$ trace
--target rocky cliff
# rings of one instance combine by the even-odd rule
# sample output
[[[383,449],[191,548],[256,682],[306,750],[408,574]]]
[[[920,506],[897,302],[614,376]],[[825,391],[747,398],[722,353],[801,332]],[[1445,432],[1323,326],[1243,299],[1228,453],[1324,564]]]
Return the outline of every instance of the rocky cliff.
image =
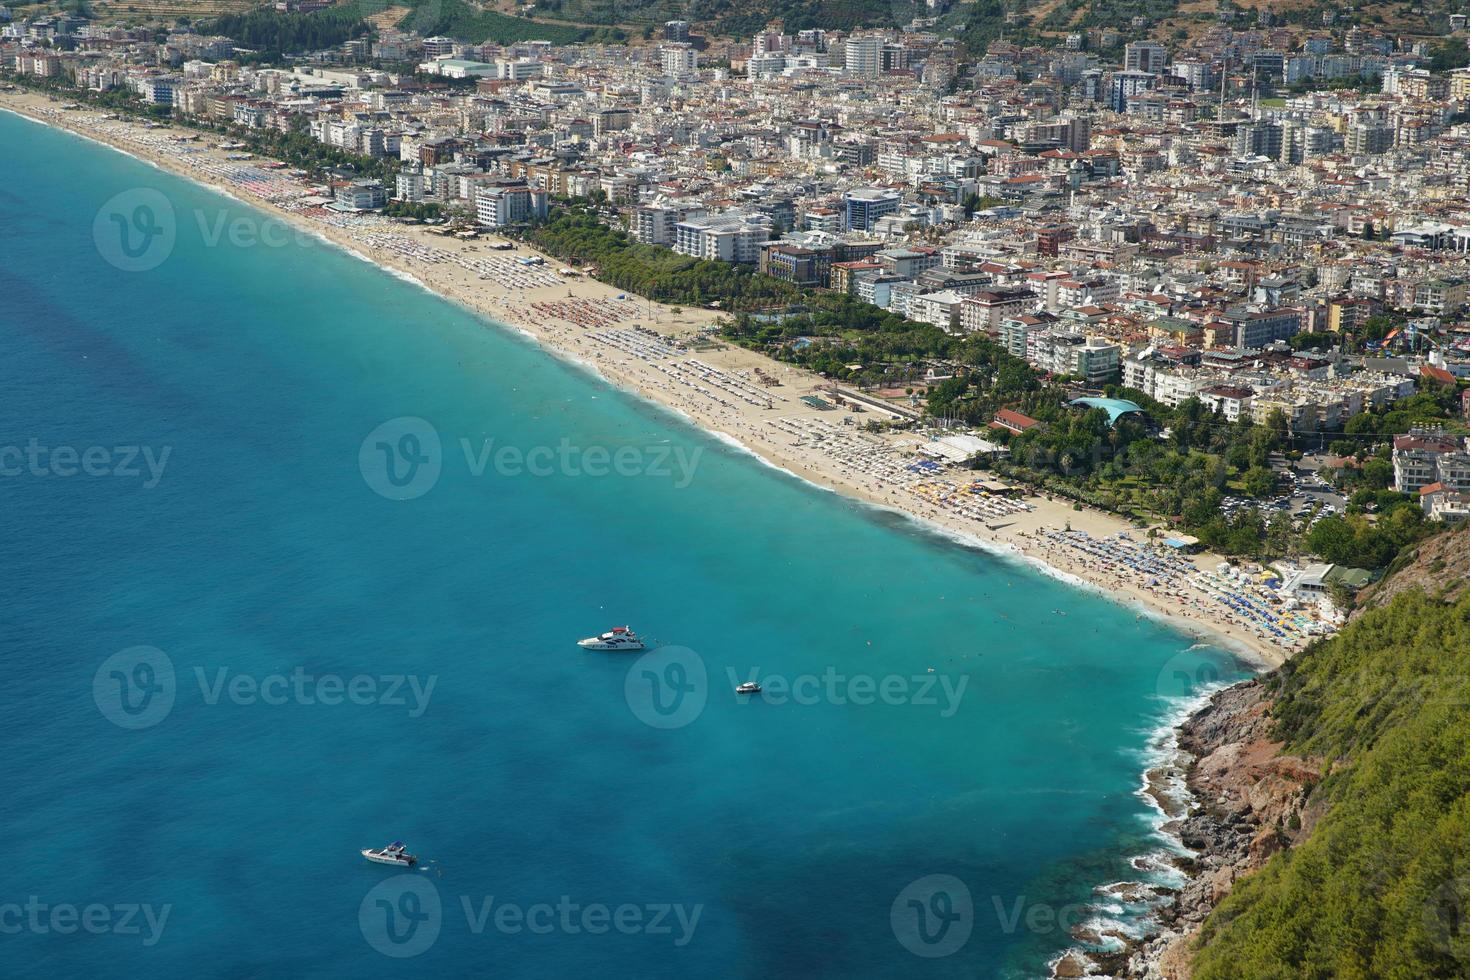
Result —
[[[1260,867],[1274,854],[1310,832],[1316,817],[1309,796],[1321,773],[1319,761],[1281,754],[1281,744],[1271,739],[1266,692],[1260,681],[1251,681],[1220,691],[1179,729],[1179,745],[1183,754],[1187,783],[1195,801],[1188,813],[1171,828],[1196,856],[1181,863],[1191,876],[1172,904],[1159,913],[1163,931],[1130,953],[1122,976],[1179,980],[1189,977],[1189,942],[1201,923],[1239,877]]]
[[[1412,590],[1419,590],[1448,602],[1456,599],[1470,588],[1470,522],[1450,532],[1438,534],[1424,540],[1399,558],[1385,579],[1361,592],[1353,618],[1358,618],[1367,609],[1386,605],[1398,594]]]
[[[1283,753],[1283,744],[1273,740],[1268,677],[1224,689],[1179,729],[1180,765],[1193,798],[1189,811],[1173,828],[1183,843],[1197,855],[1184,868],[1192,874],[1172,905],[1160,911],[1163,932],[1132,950],[1121,975],[1159,980],[1188,980],[1193,940],[1201,924],[1241,877],[1261,868],[1272,855],[1307,839],[1326,812],[1326,800],[1312,792],[1324,773],[1324,760]],[[1470,592],[1470,526],[1428,538],[1395,564],[1383,581],[1361,593],[1353,621],[1360,620],[1367,610],[1385,607],[1396,597],[1414,590],[1449,604]]]

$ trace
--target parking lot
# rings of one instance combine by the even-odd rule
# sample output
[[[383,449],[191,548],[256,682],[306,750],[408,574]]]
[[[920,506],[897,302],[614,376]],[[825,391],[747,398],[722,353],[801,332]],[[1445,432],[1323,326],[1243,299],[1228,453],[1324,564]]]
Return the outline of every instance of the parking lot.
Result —
[[[1222,511],[1228,517],[1243,508],[1260,509],[1268,519],[1271,513],[1284,510],[1296,519],[1316,508],[1315,519],[1345,513],[1347,499],[1318,475],[1322,457],[1307,457],[1291,468],[1283,461],[1273,461],[1280,492],[1274,496],[1260,499],[1229,495],[1222,501]]]

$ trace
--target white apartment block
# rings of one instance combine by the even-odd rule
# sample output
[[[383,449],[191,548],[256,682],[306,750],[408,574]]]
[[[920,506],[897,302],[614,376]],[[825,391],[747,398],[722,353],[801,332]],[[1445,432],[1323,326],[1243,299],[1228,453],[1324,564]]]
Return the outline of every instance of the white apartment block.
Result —
[[[961,304],[960,317],[960,328],[967,333],[985,332],[989,334],[999,334],[1003,320],[1033,311],[1039,298],[1029,290],[992,290],[979,292],[966,297]]]
[[[411,172],[402,172],[397,175],[395,185],[395,199],[406,202],[419,203],[424,200],[425,179],[423,173]]]
[[[523,184],[498,186],[478,187],[475,196],[476,221],[485,227],[498,228],[545,216],[547,209],[547,196],[543,190],[528,187]]]
[[[885,39],[882,35],[860,35],[846,39],[844,47],[844,72],[852,77],[876,78],[881,74]]]
[[[638,243],[671,246],[676,242],[676,227],[681,216],[678,209],[664,205],[648,205],[635,208],[630,225],[630,234]]]
[[[948,331],[954,327],[964,296],[952,290],[943,290],[938,292],[915,295],[910,302],[909,313],[910,319],[935,326]]]
[[[676,79],[689,79],[698,75],[698,56],[693,47],[687,44],[667,44],[660,47],[660,60],[663,76]]]
[[[717,216],[680,222],[675,225],[674,251],[697,258],[739,264],[754,264],[759,261],[761,244],[770,239],[770,219],[763,215],[735,212]]]
[[[497,60],[494,65],[496,79],[514,81],[518,82],[539,79],[544,76],[544,65],[539,61],[532,59],[524,58],[513,60]]]

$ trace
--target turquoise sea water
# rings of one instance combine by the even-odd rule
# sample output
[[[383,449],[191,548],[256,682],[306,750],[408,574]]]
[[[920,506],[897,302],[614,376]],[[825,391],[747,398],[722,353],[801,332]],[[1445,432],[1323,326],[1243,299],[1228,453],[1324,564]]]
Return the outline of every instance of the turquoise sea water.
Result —
[[[1109,602],[789,478],[498,328],[333,248],[287,235],[279,247],[210,236],[220,217],[258,223],[261,213],[93,144],[0,113],[0,528],[6,540],[0,646],[6,677],[0,812],[12,855],[0,865],[0,921],[8,976],[1033,977],[1068,940],[1049,913],[1077,918],[1094,885],[1128,876],[1128,858],[1159,846],[1137,789],[1147,741],[1189,679],[1240,674],[1231,658]],[[487,439],[515,449],[625,450],[638,474],[591,476],[556,463],[550,476],[468,464]],[[577,651],[574,639],[625,622],[678,648],[647,660]],[[411,457],[438,462],[438,480],[417,499],[393,500],[385,452],[406,480]],[[407,880],[355,853],[398,837],[427,862]],[[730,689],[754,670],[774,696],[741,704]],[[167,257],[150,269],[145,233],[169,231]],[[323,676],[361,685],[350,701]],[[687,485],[676,462],[698,459]]]

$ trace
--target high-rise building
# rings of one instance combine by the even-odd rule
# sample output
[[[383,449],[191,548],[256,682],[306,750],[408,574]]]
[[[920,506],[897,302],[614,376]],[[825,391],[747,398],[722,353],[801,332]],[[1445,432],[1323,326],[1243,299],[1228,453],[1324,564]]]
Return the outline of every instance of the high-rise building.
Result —
[[[690,25],[688,21],[680,20],[669,20],[664,25],[664,39],[671,42],[686,43],[690,42]]]
[[[630,227],[633,239],[644,244],[665,245],[673,245],[675,240],[675,227],[679,219],[679,211],[671,207],[656,204],[636,207]]]
[[[689,44],[664,44],[660,50],[660,56],[663,75],[670,78],[681,79],[691,78],[697,75],[698,63],[697,53]]]
[[[497,228],[526,221],[534,218],[545,218],[547,211],[547,196],[545,191],[529,187],[523,182],[477,188],[475,199],[477,222],[483,226]]]
[[[1137,41],[1128,43],[1125,47],[1124,66],[1126,70],[1158,74],[1162,73],[1167,59],[1167,52],[1162,44],[1152,41]]]
[[[845,225],[851,231],[871,231],[879,219],[896,211],[902,202],[902,196],[896,191],[879,188],[859,188],[844,192]]]
[[[1241,124],[1237,129],[1235,136],[1235,151],[1238,156],[1263,156],[1273,159],[1281,159],[1283,147],[1283,129],[1280,123],[1262,120],[1258,120]]]
[[[1393,145],[1393,129],[1387,125],[1361,124],[1350,126],[1345,139],[1345,150],[1352,155],[1369,155],[1387,152]]]
[[[1113,72],[1108,79],[1108,94],[1107,103],[1115,112],[1126,112],[1128,97],[1150,90],[1155,82],[1155,76],[1147,72],[1126,70],[1119,72]]]
[[[423,46],[426,59],[432,60],[437,58],[454,56],[456,48],[456,42],[450,37],[436,36],[423,39]]]
[[[885,39],[879,34],[855,36],[847,39],[844,48],[844,71],[850,76],[871,78],[879,76],[882,70]]]

